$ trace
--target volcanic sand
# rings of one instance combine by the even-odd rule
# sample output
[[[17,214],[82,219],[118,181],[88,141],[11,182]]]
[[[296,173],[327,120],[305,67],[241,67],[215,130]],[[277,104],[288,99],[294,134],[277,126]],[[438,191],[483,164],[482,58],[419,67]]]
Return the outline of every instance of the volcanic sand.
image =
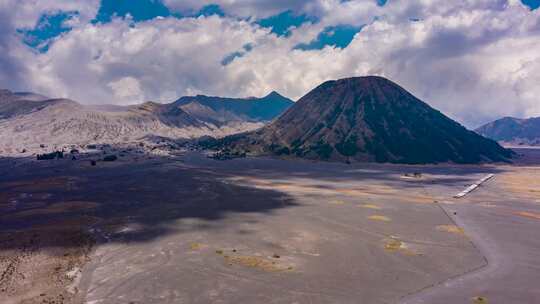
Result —
[[[187,153],[176,157],[160,157],[136,162],[124,161],[92,167],[67,160],[48,162],[28,162],[11,167],[0,179],[0,206],[2,210],[0,302],[7,303],[267,303],[449,303],[526,302],[539,296],[536,286],[539,243],[534,236],[540,224],[536,217],[540,210],[535,194],[536,167],[490,166],[408,166],[361,164],[349,165],[247,158],[221,162],[208,159],[200,153]],[[463,199],[452,199],[453,195],[489,172],[497,177]],[[422,171],[422,179],[403,179],[403,174]],[[0,160],[0,165],[12,164],[12,160]]]

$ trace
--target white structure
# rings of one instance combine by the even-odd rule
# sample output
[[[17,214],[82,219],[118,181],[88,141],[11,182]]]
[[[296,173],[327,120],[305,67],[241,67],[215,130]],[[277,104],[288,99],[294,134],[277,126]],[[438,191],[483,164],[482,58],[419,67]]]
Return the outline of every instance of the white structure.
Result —
[[[473,184],[468,187],[463,191],[454,196],[454,198],[459,198],[463,197],[473,191],[483,183],[490,179],[494,177],[494,174],[489,174],[475,183],[476,184]]]

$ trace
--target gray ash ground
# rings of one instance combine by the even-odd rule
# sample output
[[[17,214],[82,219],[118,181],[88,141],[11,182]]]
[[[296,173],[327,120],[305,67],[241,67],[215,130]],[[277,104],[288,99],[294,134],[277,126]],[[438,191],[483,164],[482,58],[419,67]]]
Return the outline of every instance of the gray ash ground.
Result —
[[[144,146],[135,144],[83,150],[76,157],[37,162],[34,156],[0,158],[0,303],[392,303],[475,303],[480,297],[490,303],[528,303],[540,297],[537,285],[540,242],[534,236],[540,225],[540,172],[538,150],[519,151],[527,155],[523,164],[482,166],[414,166],[363,164],[342,164],[257,158],[246,158],[221,161],[210,159],[202,152],[172,149],[166,145]],[[451,197],[487,173],[495,173],[496,177],[462,200]],[[117,161],[103,162],[104,153],[118,155]]]

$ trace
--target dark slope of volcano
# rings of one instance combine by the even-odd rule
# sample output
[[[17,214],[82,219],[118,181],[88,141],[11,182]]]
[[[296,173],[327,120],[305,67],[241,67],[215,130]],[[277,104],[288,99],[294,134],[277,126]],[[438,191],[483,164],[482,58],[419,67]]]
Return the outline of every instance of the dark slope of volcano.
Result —
[[[506,150],[493,141],[468,130],[412,95],[398,85],[382,77],[368,76],[325,82],[300,99],[297,103],[271,124],[257,131],[233,136],[224,139],[221,144],[232,150],[241,150],[257,154],[289,155],[303,158],[344,161],[348,160],[405,163],[437,163],[441,162],[472,163],[495,161],[506,161],[514,155],[510,150]]]

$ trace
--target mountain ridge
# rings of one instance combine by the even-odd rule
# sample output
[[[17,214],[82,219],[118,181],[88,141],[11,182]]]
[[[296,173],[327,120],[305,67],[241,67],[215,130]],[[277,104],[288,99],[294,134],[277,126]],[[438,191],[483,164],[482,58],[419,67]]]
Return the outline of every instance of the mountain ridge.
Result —
[[[105,105],[95,106],[87,106],[68,99],[52,99],[35,93],[18,93],[7,90],[0,90],[0,153],[4,150],[14,151],[20,150],[46,143],[57,145],[68,144],[85,144],[99,142],[109,143],[120,141],[132,141],[151,135],[172,138],[194,138],[202,136],[208,136],[220,137],[261,127],[264,122],[256,119],[245,119],[239,116],[217,122],[192,115],[183,108],[174,103],[164,104],[152,102],[126,106]],[[255,108],[259,105],[254,103]]]
[[[484,125],[474,130],[479,134],[508,145],[525,145],[540,146],[540,117],[522,118],[509,117],[507,116]]]
[[[259,121],[271,121],[295,103],[293,101],[283,96],[275,91],[272,92],[263,97],[233,98],[228,98],[213,96],[202,95],[190,96],[184,96],[175,101],[172,106],[181,108],[195,117],[205,120],[212,120],[214,123],[219,124],[228,121],[241,121],[243,120],[252,122]]]

